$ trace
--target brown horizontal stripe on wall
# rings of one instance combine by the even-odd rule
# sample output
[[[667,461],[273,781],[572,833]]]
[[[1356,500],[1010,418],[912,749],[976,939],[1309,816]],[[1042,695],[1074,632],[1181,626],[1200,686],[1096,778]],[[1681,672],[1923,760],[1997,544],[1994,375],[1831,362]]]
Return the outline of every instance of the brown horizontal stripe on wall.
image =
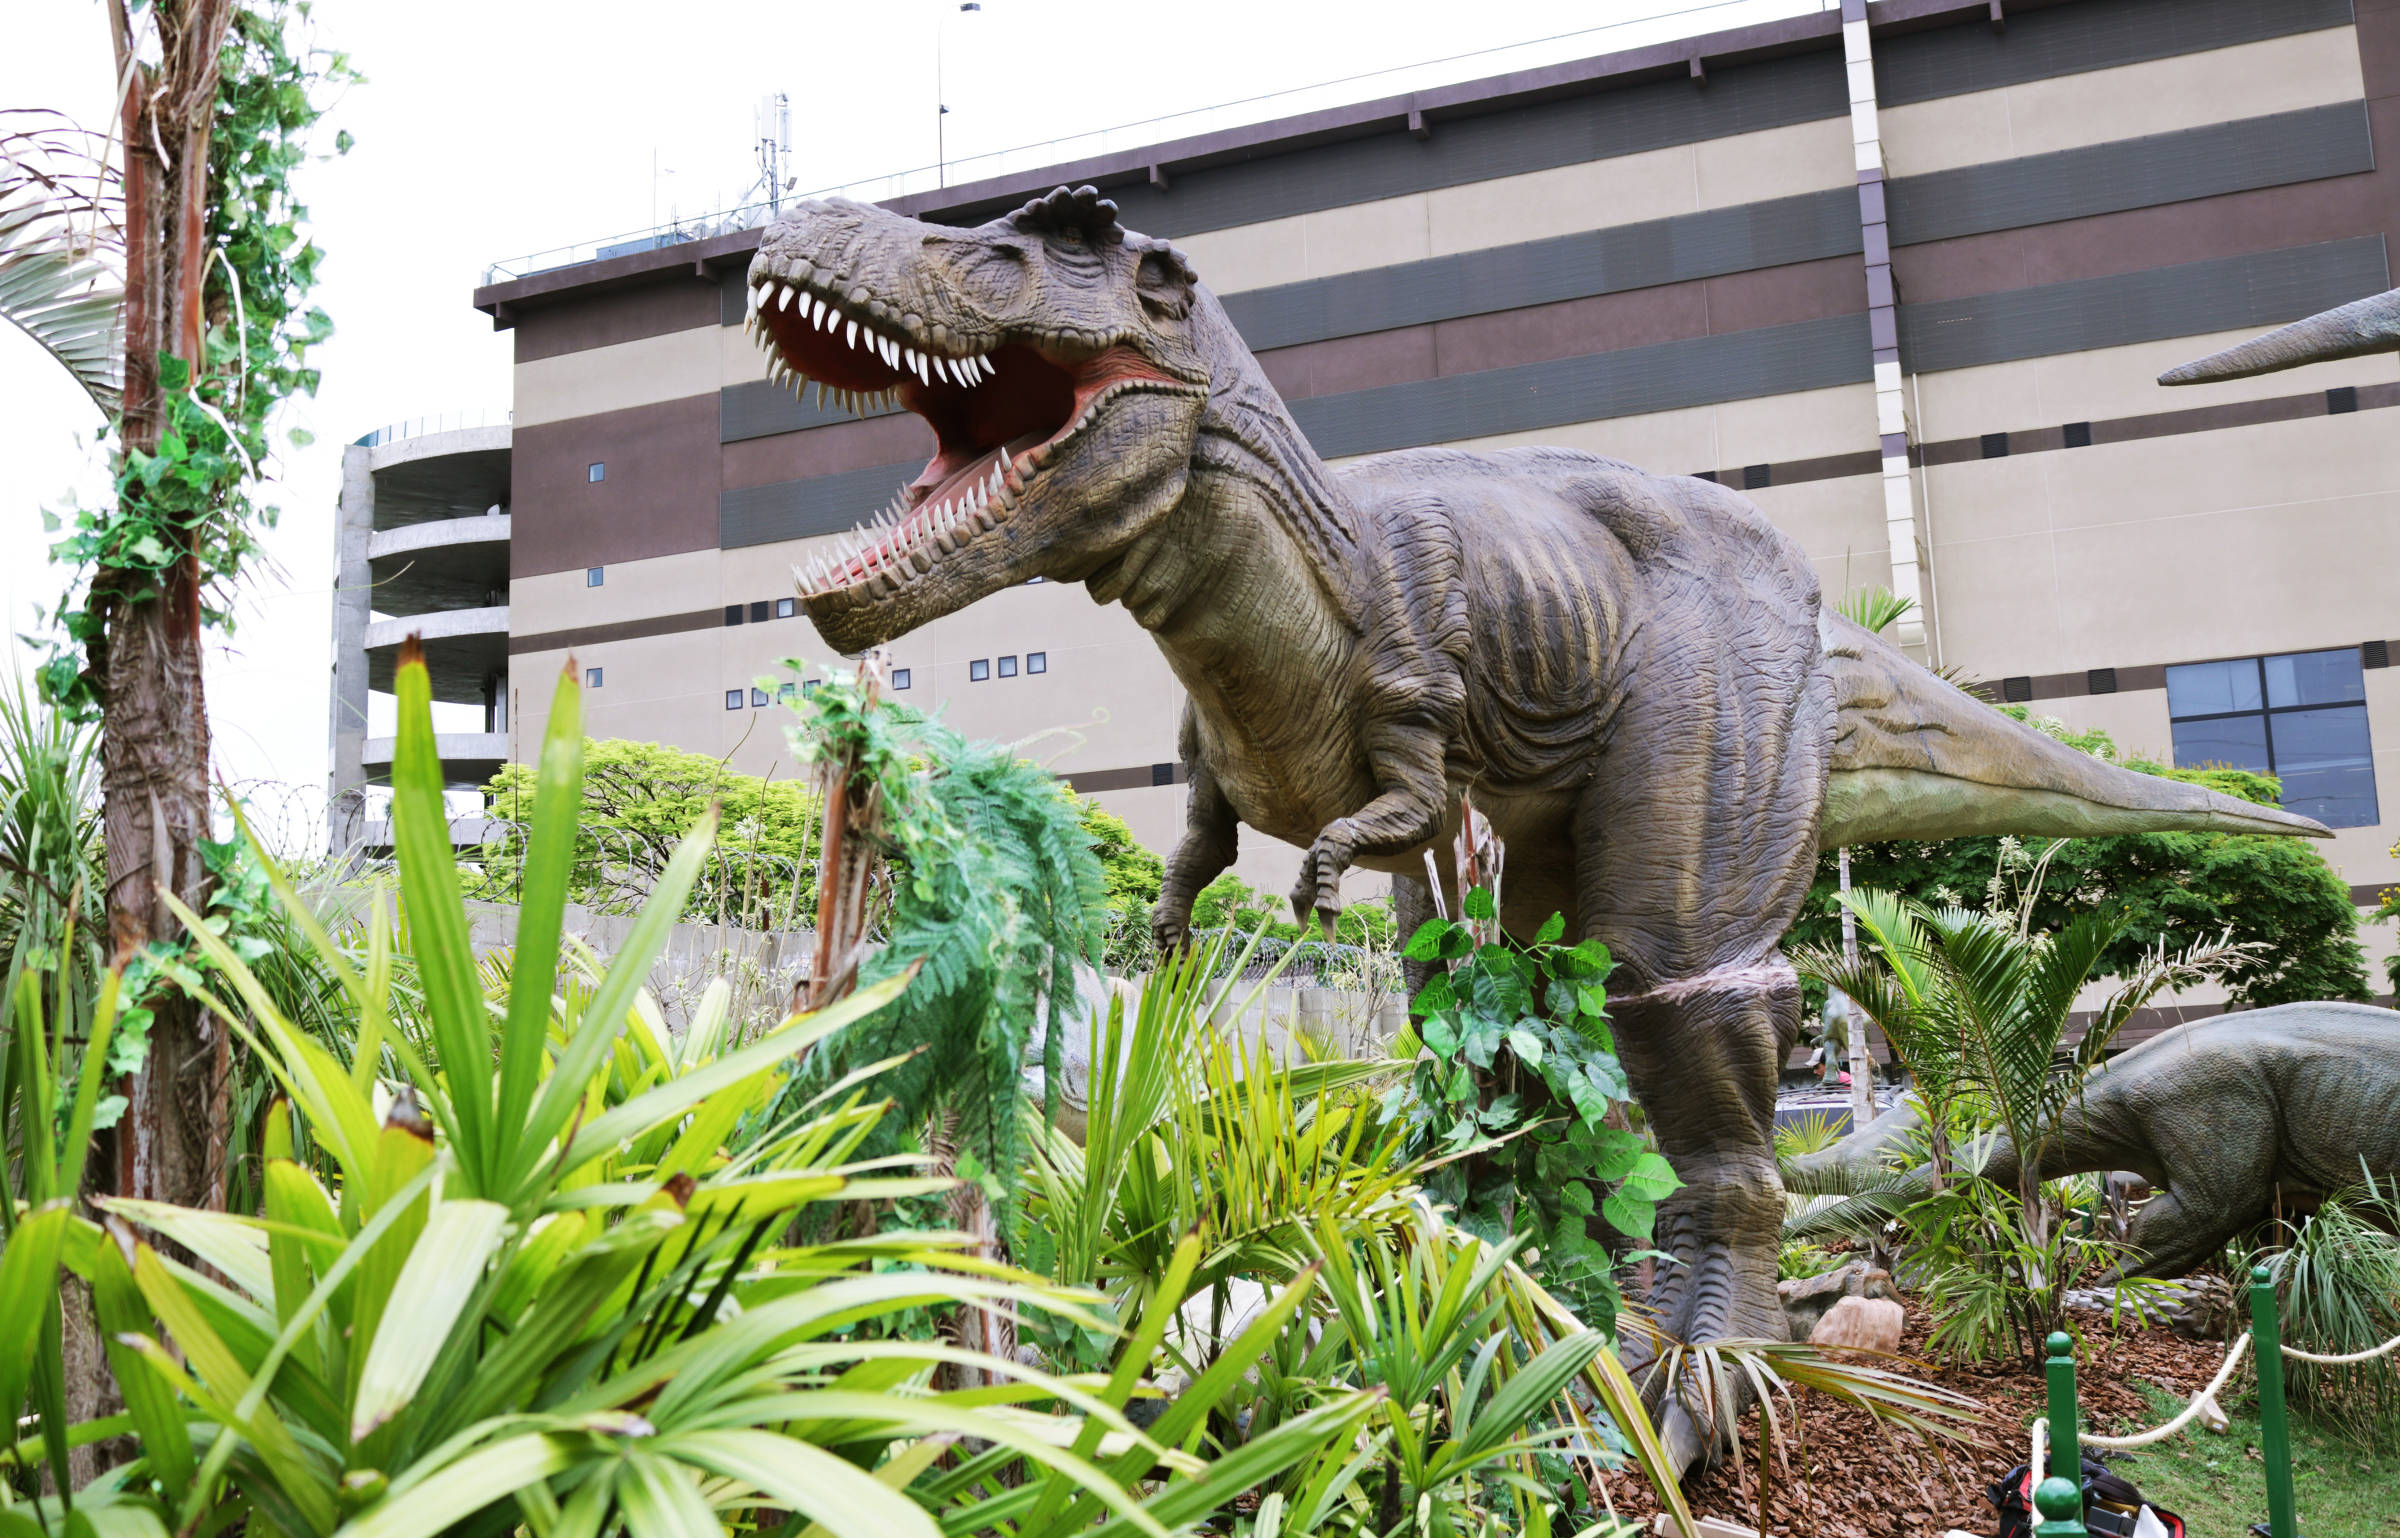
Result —
[[[2328,415],[2328,392],[2316,391],[2088,422],[2091,446],[2228,429]],[[1911,463],[1937,466],[1984,459],[1984,435],[1927,442],[1911,448]],[[2029,429],[2009,429],[2005,435],[2009,455],[2066,450],[2063,425]],[[2362,411],[2400,406],[2400,382],[2353,386],[2351,409]]]
[[[1876,41],[1877,102],[1888,107],[2347,25],[2352,21],[2350,0],[2084,0],[2080,3],[2032,7],[2011,4],[1989,14],[2005,21],[1996,27],[1980,16],[1956,25]]]
[[[711,324],[719,319],[721,303],[717,281],[695,277],[690,266],[682,264],[639,284],[591,294],[571,296],[526,312],[515,327],[515,362],[522,363]]]
[[[522,577],[713,547],[717,539],[717,485],[708,468],[717,455],[717,401],[711,394],[517,428],[513,434],[510,575]],[[605,479],[590,482],[588,466],[605,463]]]
[[[2392,883],[2351,884],[2349,892],[2353,906],[2364,908],[2378,907],[2382,904],[2384,892],[2392,887]]]
[[[2166,668],[2174,664],[2149,664],[2040,675],[2017,675],[1965,685],[1968,690],[1993,703],[2031,703],[2103,693],[2128,693],[2162,690],[2166,687]],[[2106,674],[2113,682],[2114,688],[2092,689],[2093,673]],[[2007,695],[2011,683],[2030,691],[2011,701]],[[2400,640],[2387,639],[2367,645],[2400,646]],[[2207,661],[2220,659],[2195,658],[2190,661]]]
[[[722,446],[721,485],[730,489],[801,479],[862,468],[928,460],[936,447],[931,429],[922,419],[904,410],[807,430],[729,441]]]
[[[510,636],[508,650],[512,656],[551,650],[571,649],[604,643],[681,633],[725,624],[721,608],[649,617],[583,627]]]
[[[2390,172],[2370,171],[1894,248],[1894,278],[1907,303],[1926,304],[1999,291],[2117,274],[2369,235],[2400,239],[2400,199],[2390,189]],[[2370,120],[2378,162],[2389,166],[2400,152],[2400,114],[2371,101]]]
[[[1073,772],[1063,776],[1071,789],[1080,795],[1188,783],[1182,764],[1178,763],[1124,768]]]

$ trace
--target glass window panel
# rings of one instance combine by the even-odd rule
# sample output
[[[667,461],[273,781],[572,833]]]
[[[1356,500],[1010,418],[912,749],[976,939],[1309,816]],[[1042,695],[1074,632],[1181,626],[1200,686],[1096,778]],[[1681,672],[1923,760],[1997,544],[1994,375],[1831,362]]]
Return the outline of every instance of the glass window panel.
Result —
[[[2175,722],[2171,726],[2176,767],[2183,768],[2228,765],[2260,773],[2270,772],[2266,743],[2265,717],[2253,715],[2212,720]]]
[[[2257,664],[2252,658],[2231,661],[2171,666],[2165,670],[2171,718],[2260,708]]]
[[[2366,709],[2363,705],[2298,711],[2274,716],[2271,726],[2284,807],[2335,827],[2368,826],[2379,821]]]
[[[895,691],[910,689],[912,681],[911,668],[896,668],[891,675],[892,687]]]
[[[2265,659],[2269,706],[2313,705],[2364,700],[2361,657],[2354,647],[2337,650],[2266,657]]]

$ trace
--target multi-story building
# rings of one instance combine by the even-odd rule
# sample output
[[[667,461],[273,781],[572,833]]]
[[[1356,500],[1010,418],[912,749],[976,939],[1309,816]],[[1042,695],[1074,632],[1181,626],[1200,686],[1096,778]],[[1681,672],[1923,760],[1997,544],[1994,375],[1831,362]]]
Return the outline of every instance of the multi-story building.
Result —
[[[1234,317],[1320,454],[1333,461],[1413,445],[1565,444],[1740,487],[1807,550],[1830,593],[1883,583],[1920,602],[1903,638],[1922,657],[2155,756],[2277,769],[2290,802],[2341,829],[2329,853],[2360,895],[2400,877],[2400,674],[2387,670],[2400,542],[2400,362],[2387,355],[2195,389],[2159,388],[2161,370],[2272,325],[2389,287],[2400,186],[2400,5],[2391,0],[1843,0],[1840,9],[894,199],[920,219],[978,223],[1058,184],[1095,183],[1120,203],[1125,226],[1176,240]],[[791,566],[913,476],[932,440],[912,415],[822,416],[769,383],[741,325],[754,229],[508,277],[474,297],[516,341],[504,724],[512,754],[530,752],[558,668],[583,669],[593,733],[671,740],[760,772],[783,753],[776,688],[834,660],[793,608]],[[1163,850],[1178,829],[1177,682],[1130,619],[1073,588],[1037,584],[1003,593],[896,643],[894,684],[973,734],[1011,739],[1068,727],[1032,747]],[[1295,854],[1246,834],[1244,874],[1281,889]]]

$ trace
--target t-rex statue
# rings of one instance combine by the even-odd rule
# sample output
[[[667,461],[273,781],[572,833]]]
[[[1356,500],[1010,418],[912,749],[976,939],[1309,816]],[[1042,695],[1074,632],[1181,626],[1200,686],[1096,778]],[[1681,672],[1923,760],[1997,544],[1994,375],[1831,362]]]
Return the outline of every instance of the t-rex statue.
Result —
[[[2111,1059],[2092,1074],[2038,1167],[2041,1179],[2118,1169],[2139,1174],[2158,1191],[2135,1214],[2126,1238],[2142,1257],[2128,1274],[2177,1278],[2219,1253],[2230,1239],[2281,1211],[2292,1211],[2371,1175],[2380,1182],[2400,1172],[2400,1118],[2391,1111],[2400,1094],[2400,1011],[2345,1003],[2311,1001],[2218,1015],[2172,1027]],[[1803,1189],[1859,1189],[1858,1178],[1907,1145],[1920,1121],[1905,1101],[1848,1139],[1791,1163],[1794,1186]],[[2020,1178],[2020,1157],[2003,1135],[1983,1167],[1986,1177],[2012,1189]]]
[[[2327,836],[2311,820],[2106,765],[2015,723],[1824,608],[1809,560],[1748,501],[1723,487],[1566,450],[1408,450],[1331,469],[1314,452],[1219,304],[1172,245],[1121,230],[1114,205],[1089,188],[1058,190],[978,228],[939,227],[851,201],[804,202],[768,228],[749,272],[753,323],[776,378],[849,401],[894,399],[932,427],[936,452],[885,512],[797,575],[809,617],[825,641],[854,654],[1029,578],[1079,583],[1147,628],[1190,697],[1179,736],[1190,800],[1153,924],[1163,945],[1183,940],[1194,895],[1233,860],[1241,823],[1305,850],[1294,906],[1331,915],[1350,866],[1393,873],[1403,923],[1428,912],[1427,855],[1446,862],[1467,793],[1504,843],[1503,924],[1528,936],[1554,911],[1618,958],[1610,1005],[1628,1075],[1685,1186],[1661,1207],[1656,1243],[1677,1258],[1650,1299],[1665,1330],[1683,1340],[1783,1334],[1774,1284],[1782,1197],[1769,1137],[1777,1069],[1797,1030],[1800,990],[1778,947],[1808,889],[1819,845],[1900,837],[2205,829]],[[1682,1465],[1704,1452],[1690,1422],[1671,1410],[1662,1429]]]

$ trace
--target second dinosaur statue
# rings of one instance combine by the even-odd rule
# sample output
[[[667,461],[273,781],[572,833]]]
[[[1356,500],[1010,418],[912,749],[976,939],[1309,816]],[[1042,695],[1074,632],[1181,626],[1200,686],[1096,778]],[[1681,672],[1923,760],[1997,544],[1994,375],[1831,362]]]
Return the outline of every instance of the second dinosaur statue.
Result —
[[[1775,1270],[1782,1200],[1769,1134],[1777,1067],[1798,1030],[1799,983],[1777,947],[1806,896],[1819,846],[1873,839],[2197,829],[2327,836],[2311,820],[2098,763],[2008,719],[1824,608],[1809,559],[1748,500],[1721,486],[1565,450],[1410,450],[1331,469],[1315,453],[1214,297],[1171,245],[1124,231],[1096,191],[1061,189],[981,227],[944,228],[850,201],[803,202],[769,227],[751,267],[751,322],[777,378],[849,401],[892,398],[929,424],[933,456],[884,514],[799,574],[809,619],[828,642],[853,654],[1031,578],[1078,583],[1146,628],[1189,695],[1180,738],[1190,789],[1185,835],[1170,864],[1153,926],[1163,944],[1183,940],[1194,895],[1232,862],[1243,824],[1304,850],[1294,906],[1330,915],[1351,866],[1394,873],[1403,919],[1425,912],[1428,857],[1444,882],[1466,795],[1506,847],[1502,921],[1528,937],[1554,911],[1618,958],[1610,1005],[1627,1073],[1685,1186],[1661,1206],[1655,1243],[1674,1257],[1651,1301],[1662,1327],[1683,1340],[1781,1334]],[[1663,1430],[1684,1463],[1706,1452],[1690,1419],[1671,1405]]]

